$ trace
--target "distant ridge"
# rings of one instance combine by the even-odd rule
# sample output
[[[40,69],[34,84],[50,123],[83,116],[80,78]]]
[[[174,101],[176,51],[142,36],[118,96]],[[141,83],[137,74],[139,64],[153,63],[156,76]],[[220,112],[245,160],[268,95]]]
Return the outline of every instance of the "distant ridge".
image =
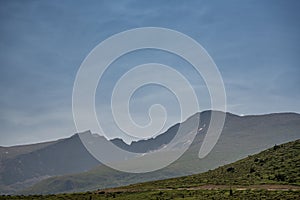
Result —
[[[34,145],[29,145],[13,147],[8,147],[2,148],[1,154],[0,177],[0,193],[9,193],[16,190],[21,189],[25,186],[29,186],[41,180],[52,176],[68,174],[81,172],[89,170],[101,163],[92,157],[82,144],[78,135],[76,134],[69,138],[51,142]],[[5,152],[14,152],[14,155],[7,157],[2,156],[7,154]]]
[[[32,187],[25,190],[20,193],[57,193],[81,191],[93,190],[99,188],[113,187],[146,181],[163,179],[204,172],[246,157],[266,149],[272,147],[276,144],[280,144],[298,139],[300,138],[300,115],[295,113],[283,113],[252,116],[238,116],[230,113],[226,113],[226,120],[221,136],[213,150],[205,158],[200,160],[198,156],[199,149],[205,136],[210,119],[211,113],[216,111],[206,111],[194,115],[201,115],[199,127],[202,127],[201,131],[198,133],[190,147],[181,158],[166,168],[151,173],[139,174],[130,174],[116,171],[105,166],[101,165],[87,172],[76,174],[49,178],[38,183]],[[159,147],[171,139],[174,134],[171,130],[175,130],[171,128],[159,137],[145,141],[141,141],[146,149],[151,149]],[[141,151],[138,142],[134,145],[127,145],[120,140],[114,140],[114,142],[118,141],[120,145],[124,145],[123,148],[127,148],[135,152]],[[187,133],[189,132],[188,120],[184,122]],[[179,140],[176,148],[180,148],[181,144]],[[225,113],[218,112],[216,114],[225,115]],[[159,140],[164,137],[163,141]]]

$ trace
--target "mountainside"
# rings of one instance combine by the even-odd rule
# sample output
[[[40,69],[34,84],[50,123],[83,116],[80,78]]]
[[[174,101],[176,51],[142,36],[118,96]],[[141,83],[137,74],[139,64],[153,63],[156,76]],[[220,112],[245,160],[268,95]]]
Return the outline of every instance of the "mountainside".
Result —
[[[78,134],[72,135],[72,137],[55,141],[47,142],[43,143],[8,147],[0,147],[0,194],[7,194],[16,192],[32,185],[44,179],[54,176],[72,174],[86,171],[102,164],[92,156],[85,148],[80,139]],[[158,148],[167,143],[175,136],[178,125],[177,124],[164,133],[152,139],[134,142],[130,145],[128,145],[120,139],[113,139],[111,142],[124,149],[133,152],[147,152]],[[94,134],[89,131],[79,134],[86,134],[90,136],[93,141]],[[105,143],[110,143],[104,137],[100,136]]]
[[[295,141],[275,146],[262,152],[248,157],[230,164],[222,166],[204,173],[182,177],[136,184],[118,188],[121,189],[133,190],[146,189],[153,189],[170,188],[174,189],[179,188],[185,188],[198,187],[204,185],[234,185],[245,186],[267,184],[271,185],[274,184],[279,184],[300,186],[300,140]]]
[[[2,148],[2,154],[11,156],[2,156],[0,170],[0,193],[9,193],[29,186],[41,180],[55,175],[59,175],[75,173],[86,171],[100,164],[96,159],[91,156],[81,143],[80,139],[77,134],[69,138],[47,143],[43,143],[35,145],[27,145],[19,147],[6,147]]]
[[[226,119],[224,128],[220,137],[214,149],[203,159],[198,158],[199,149],[206,133],[210,118],[211,111],[206,111],[201,113],[201,119],[199,127],[202,128],[197,135],[190,147],[180,159],[163,169],[151,173],[135,174],[125,173],[114,170],[102,165],[90,171],[78,174],[68,175],[57,177],[53,177],[45,180],[22,192],[26,194],[33,193],[56,193],[80,191],[94,190],[100,188],[105,188],[126,185],[145,181],[156,180],[204,172],[246,157],[271,147],[277,144],[281,144],[286,142],[295,140],[300,138],[300,115],[293,113],[284,113],[242,117],[228,113],[226,113]],[[139,149],[130,149],[134,152],[139,152]],[[170,139],[172,134],[167,131],[169,135],[168,139]],[[121,144],[127,148],[133,147],[126,147],[126,144]],[[225,113],[218,112],[223,116]],[[181,144],[179,140],[178,147]],[[148,148],[152,148],[150,144]]]
[[[87,130],[86,132],[73,135],[72,137],[55,141],[26,145],[7,147],[0,147],[0,194],[10,194],[30,186],[44,179],[54,176],[72,174],[86,171],[102,164],[94,158],[86,149],[79,138],[79,134],[85,134],[90,136],[93,141],[95,136],[100,137],[104,143],[110,143],[104,137],[94,134]],[[111,142],[128,151],[135,152],[147,152],[158,148],[167,143],[175,136],[178,125],[177,124],[164,133],[152,139],[134,142],[130,145],[128,145],[120,139],[113,139]]]
[[[152,138],[145,140],[134,141],[129,145],[123,142],[123,140],[118,138],[114,139],[111,140],[112,143],[123,149],[127,151],[138,153],[144,153],[149,151],[156,150],[160,148],[164,145],[169,143],[174,137],[176,134],[180,124],[176,124],[170,128],[164,133],[161,134],[154,138]]]
[[[299,199],[300,195],[300,140],[291,142],[280,145],[276,145],[269,149],[255,155],[248,156],[248,157],[238,161],[204,173],[182,177],[142,183],[126,186],[101,190],[97,190],[93,192],[66,194],[50,195],[40,196],[42,195],[24,196],[0,196],[0,199],[85,199],[170,199],[252,199]]]
[[[6,159],[13,158],[21,154],[24,154],[29,153],[34,151],[45,147],[50,145],[54,144],[59,141],[59,140],[57,141],[52,141],[48,142],[40,143],[25,145],[21,145],[8,147],[4,147],[0,146],[0,162]]]

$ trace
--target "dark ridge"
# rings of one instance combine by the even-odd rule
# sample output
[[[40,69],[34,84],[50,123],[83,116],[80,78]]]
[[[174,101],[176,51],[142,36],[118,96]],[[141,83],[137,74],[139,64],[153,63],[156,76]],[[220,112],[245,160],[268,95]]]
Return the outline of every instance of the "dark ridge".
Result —
[[[145,140],[133,141],[130,145],[126,144],[123,140],[118,138],[114,139],[111,140],[112,143],[121,148],[128,151],[138,153],[144,153],[149,151],[158,149],[162,147],[163,145],[167,144],[173,139],[176,134],[180,124],[178,123],[170,128],[165,132],[157,136],[157,137]]]

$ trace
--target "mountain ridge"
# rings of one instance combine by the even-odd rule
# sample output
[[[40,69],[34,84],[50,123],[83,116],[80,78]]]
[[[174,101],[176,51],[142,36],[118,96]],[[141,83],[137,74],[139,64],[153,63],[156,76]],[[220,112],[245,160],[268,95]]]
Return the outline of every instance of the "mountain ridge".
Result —
[[[197,134],[193,142],[190,147],[183,156],[169,166],[161,170],[155,172],[135,175],[118,172],[103,165],[101,165],[90,171],[82,173],[47,179],[38,183],[30,189],[25,191],[29,193],[57,193],[64,192],[85,191],[100,188],[112,187],[134,183],[141,181],[155,180],[193,174],[203,172],[237,160],[271,147],[275,145],[298,139],[300,138],[300,114],[280,113],[260,116],[241,117],[233,114],[226,114],[226,119],[224,128],[218,141],[212,152],[205,159],[199,159],[198,154],[199,148],[203,140],[207,126],[203,128],[201,134]],[[209,123],[210,117],[210,113],[206,112],[200,124],[200,126]]]
[[[128,144],[122,138],[118,137],[108,139],[104,136],[97,133],[92,133],[92,131],[91,130],[87,130],[79,133],[75,133],[68,137],[64,138],[60,138],[52,140],[46,141],[42,141],[34,143],[23,144],[11,145],[0,145],[0,150],[2,149],[15,148],[20,147],[20,148],[34,145],[41,145],[54,143],[60,141],[74,136],[84,132],[91,132],[91,134],[96,134],[100,136],[105,137],[105,139],[113,142],[114,140],[121,141],[122,139],[122,142],[128,145],[131,145],[131,143],[135,143],[137,142],[150,140],[160,136],[167,132],[170,129],[180,124],[187,120],[183,120],[183,121],[175,123],[172,125],[165,131],[153,137],[147,139],[135,140]],[[192,116],[200,114],[212,112],[221,112],[226,114],[243,118],[252,117],[259,117],[277,115],[286,115],[284,114],[291,115],[289,114],[294,115],[300,116],[300,113],[294,112],[279,112],[271,113],[255,114],[243,115],[235,114],[231,112],[227,112],[210,110],[203,110],[205,111],[197,112],[194,114]],[[191,117],[191,116],[187,118],[187,119]]]
[[[146,182],[120,187],[96,190],[93,192],[78,193],[37,196],[18,196],[8,197],[13,199],[20,197],[23,199],[30,199],[35,197],[48,199],[57,198],[80,199],[87,198],[94,199],[175,199],[181,199],[185,198],[190,199],[262,199],[298,199],[300,188],[300,158],[300,139],[280,145],[276,145],[255,155],[250,155],[246,158],[217,168],[204,173],[156,181]]]

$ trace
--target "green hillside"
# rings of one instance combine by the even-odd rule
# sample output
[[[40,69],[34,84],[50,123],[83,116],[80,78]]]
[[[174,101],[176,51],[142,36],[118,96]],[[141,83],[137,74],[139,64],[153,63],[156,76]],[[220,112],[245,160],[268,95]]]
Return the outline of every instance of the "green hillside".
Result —
[[[123,192],[105,193],[101,194],[89,192],[83,193],[64,194],[54,195],[49,195],[15,196],[0,196],[0,200],[66,200],[174,200],[178,199],[195,200],[228,200],[226,199],[235,200],[262,200],[260,199],[269,200],[281,200],[285,199],[292,200],[299,200],[300,195],[300,191],[290,190],[285,191],[281,190],[280,191],[260,190],[235,190],[231,195],[229,190],[223,189],[218,190],[195,190],[191,191],[187,190],[178,190],[156,191],[132,192]]]
[[[300,186],[300,139],[295,141],[279,145],[275,145],[274,147],[255,155],[249,156],[246,158],[238,161],[201,174],[194,175],[164,180],[143,183],[131,185],[123,188],[130,189],[140,188],[145,189],[170,188],[174,189],[177,188],[184,188],[195,187],[201,185],[213,184],[214,185],[241,185],[245,186],[250,185],[273,184],[282,184]]]

